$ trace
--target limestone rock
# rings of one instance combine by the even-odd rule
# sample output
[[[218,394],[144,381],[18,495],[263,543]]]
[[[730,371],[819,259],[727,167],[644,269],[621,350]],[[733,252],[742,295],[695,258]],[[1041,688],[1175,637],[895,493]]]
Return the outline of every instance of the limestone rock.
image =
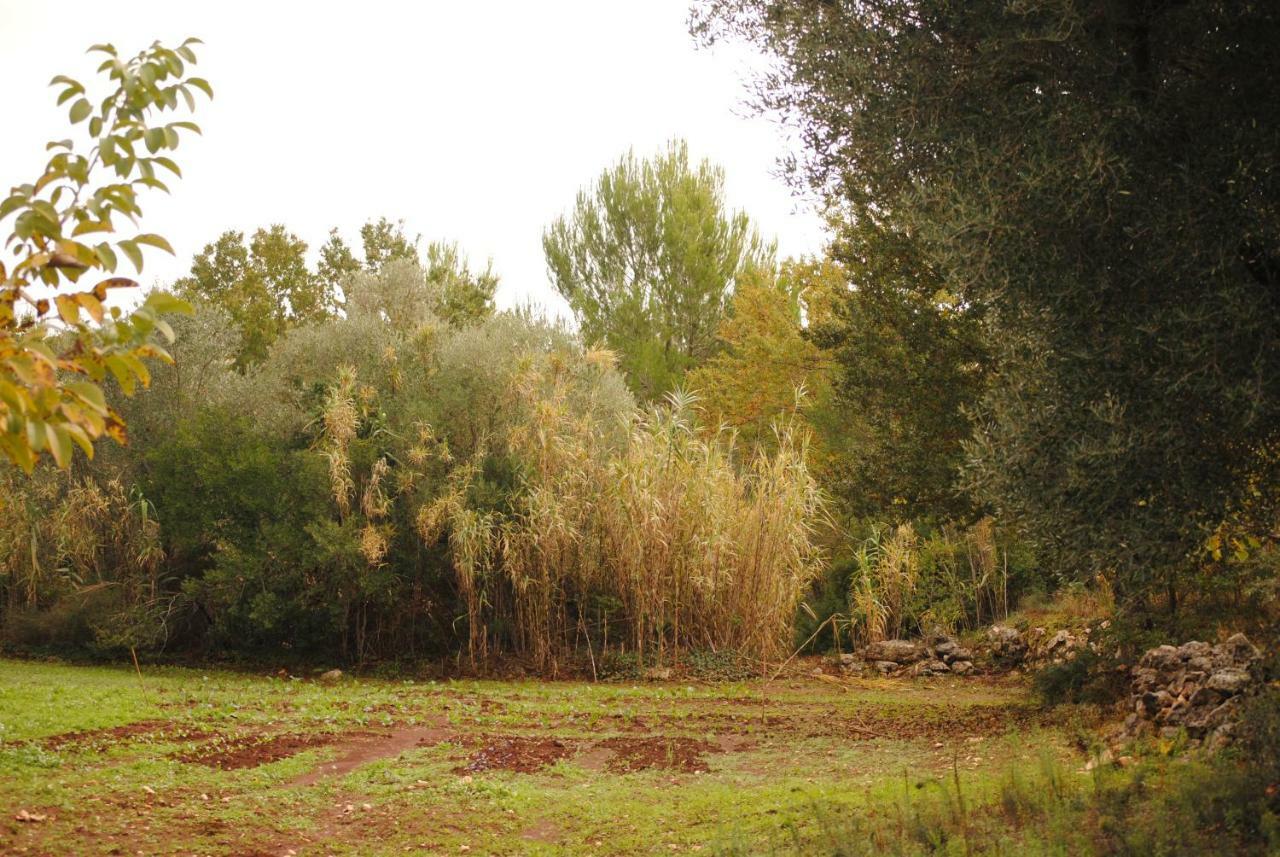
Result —
[[[1008,626],[994,625],[987,631],[987,636],[990,643],[992,656],[997,662],[1007,666],[1015,666],[1021,663],[1026,657],[1028,650],[1028,645],[1022,634],[1016,629]]]
[[[888,661],[897,664],[910,664],[919,660],[925,655],[921,646],[912,641],[895,639],[875,642],[868,644],[864,650],[865,657],[869,660],[876,661]]]
[[[1252,682],[1252,678],[1247,671],[1237,668],[1228,668],[1213,674],[1208,680],[1206,688],[1229,695],[1238,693],[1243,690]]]
[[[1257,667],[1261,654],[1244,635],[1237,634],[1218,646],[1196,640],[1179,646],[1163,645],[1147,651],[1131,672],[1130,714],[1125,723],[1124,734],[1135,736],[1157,728],[1160,736],[1171,737],[1183,731],[1194,741],[1204,740],[1210,747],[1221,747],[1232,739],[1234,726],[1244,697],[1260,685]]]

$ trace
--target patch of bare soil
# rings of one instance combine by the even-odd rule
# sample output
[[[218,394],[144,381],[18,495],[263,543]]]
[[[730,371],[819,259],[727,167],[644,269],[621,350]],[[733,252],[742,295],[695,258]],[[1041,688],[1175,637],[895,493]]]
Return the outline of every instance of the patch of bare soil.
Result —
[[[551,844],[558,843],[563,837],[561,829],[552,822],[544,820],[526,827],[520,834],[521,838],[530,841]]]
[[[325,734],[289,734],[273,736],[217,737],[189,751],[172,755],[178,761],[200,764],[222,770],[231,770],[251,768],[277,761],[289,757],[305,750],[334,743],[340,736]],[[368,733],[347,733],[345,737],[350,738]]]
[[[290,782],[289,786],[303,786],[312,784],[326,777],[343,775],[370,762],[399,755],[407,750],[422,746],[432,746],[454,738],[453,733],[441,725],[398,728],[388,733],[351,733],[341,736],[341,745],[347,751],[336,760],[323,764]]]
[[[102,747],[125,743],[138,738],[158,738],[180,740],[201,740],[209,737],[211,733],[200,728],[161,720],[145,720],[119,726],[98,729],[73,731],[24,742],[14,742],[20,744],[32,743],[50,751],[84,747]]]
[[[480,739],[481,748],[473,754],[467,764],[453,769],[457,773],[478,773],[493,770],[504,770],[522,773],[534,773],[574,754],[575,747],[561,739],[518,736],[494,736]]]
[[[606,763],[605,769],[614,773],[629,773],[654,768],[660,768],[690,773],[710,771],[704,755],[722,752],[721,746],[702,740],[677,737],[650,737],[646,738],[614,737],[600,742],[598,746],[612,751],[613,755]]]
[[[688,733],[746,736],[761,735],[813,738],[837,737],[852,740],[883,738],[898,740],[960,738],[998,734],[1009,730],[1049,724],[1050,718],[1045,712],[1030,706],[947,706],[931,705],[855,710],[787,704],[778,706],[779,713],[761,713],[710,711],[694,708],[682,714],[653,714],[627,717],[611,714],[595,717],[592,726],[594,731],[657,734]],[[579,725],[561,718],[552,728],[573,728]]]

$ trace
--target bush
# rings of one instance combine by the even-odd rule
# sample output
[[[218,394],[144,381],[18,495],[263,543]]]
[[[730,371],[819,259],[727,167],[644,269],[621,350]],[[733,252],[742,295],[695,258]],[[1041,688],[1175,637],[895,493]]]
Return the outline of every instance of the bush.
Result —
[[[893,526],[874,526],[855,554],[849,590],[850,618],[856,639],[868,641],[913,634],[958,633],[1006,618],[1011,605],[1033,577],[1030,554],[1025,548],[998,531],[990,519],[982,519],[966,529],[948,525],[918,530],[911,522]]]
[[[1127,671],[1117,671],[1115,661],[1102,656],[1088,648],[1080,648],[1074,657],[1061,663],[1047,665],[1034,672],[1033,683],[1036,691],[1047,705],[1072,704],[1109,704],[1119,699],[1128,691]]]

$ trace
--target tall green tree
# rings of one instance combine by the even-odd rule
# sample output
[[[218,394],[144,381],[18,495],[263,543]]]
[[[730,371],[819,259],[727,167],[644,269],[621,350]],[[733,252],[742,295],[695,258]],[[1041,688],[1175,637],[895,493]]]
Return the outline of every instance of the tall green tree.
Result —
[[[175,283],[175,290],[186,299],[203,301],[225,310],[240,329],[242,340],[235,362],[242,368],[262,361],[277,338],[290,327],[330,318],[336,309],[336,298],[332,282],[313,273],[306,264],[307,244],[280,224],[256,230],[246,245],[243,232],[228,230],[194,257],[190,274]]]
[[[1238,505],[1280,434],[1280,74],[1280,7],[1267,3],[1048,0],[1036,3],[869,0],[786,4],[761,0],[707,0],[695,16],[694,29],[711,36],[744,35],[779,60],[761,82],[762,105],[791,117],[807,145],[797,176],[858,220],[888,220],[915,245],[959,300],[988,312],[998,379],[982,399],[970,471],[979,492],[1038,538],[1049,562],[1065,576],[1111,573],[1123,603],[1142,609],[1157,591],[1170,608],[1178,602],[1179,576],[1228,509]],[[1260,497],[1273,510],[1280,506],[1280,483],[1271,478]]]
[[[653,159],[639,159],[631,151],[579,193],[572,213],[557,219],[544,233],[543,244],[553,285],[568,302],[588,340],[602,342],[615,352],[635,394],[652,401],[677,386],[686,372],[704,361],[717,351],[716,334],[737,278],[753,268],[773,266],[774,246],[763,241],[745,213],[725,210],[723,170],[706,161],[691,165],[686,142],[675,141]]]
[[[437,285],[440,297],[436,313],[453,327],[463,327],[476,324],[492,316],[495,308],[494,298],[500,278],[493,272],[491,262],[481,271],[472,272],[468,259],[460,252],[457,243],[433,242],[427,247],[425,273],[428,281]]]
[[[352,276],[362,270],[362,265],[340,234],[336,227],[331,229],[327,240],[320,248],[316,274],[335,295],[342,293],[344,286]]]
[[[410,240],[404,232],[404,224],[402,220],[393,222],[384,216],[375,221],[370,220],[361,227],[360,232],[366,268],[371,271],[376,272],[389,262],[400,260],[419,263],[419,256],[417,248],[418,238]]]
[[[717,333],[722,350],[687,375],[686,386],[697,398],[697,405],[710,429],[723,425],[736,431],[749,448],[773,449],[777,428],[792,417],[805,416],[827,399],[834,366],[829,356],[807,336],[802,316],[813,313],[820,304],[831,302],[828,292],[843,287],[845,280],[836,266],[816,260],[786,260],[776,276],[766,270],[740,279],[732,296],[729,309]]]
[[[828,453],[823,479],[848,515],[897,521],[962,519],[974,513],[976,504],[961,488],[961,470],[965,460],[964,444],[972,437],[971,411],[977,404],[989,379],[990,356],[980,308],[966,305],[947,290],[937,272],[930,269],[908,237],[867,222],[840,227],[830,250],[832,262],[844,280],[844,288],[828,293],[832,303],[809,325],[808,336],[834,364],[832,393],[812,416]]]

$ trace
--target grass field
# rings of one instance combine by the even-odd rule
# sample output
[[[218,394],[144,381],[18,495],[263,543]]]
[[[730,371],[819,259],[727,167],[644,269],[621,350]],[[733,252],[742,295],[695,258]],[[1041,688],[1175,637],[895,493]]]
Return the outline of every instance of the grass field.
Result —
[[[1081,761],[1069,715],[1041,713],[1017,681],[988,679],[855,680],[795,673],[772,683],[618,683],[346,680],[330,685],[315,680],[172,668],[110,669],[0,660],[0,853],[297,855],[356,854],[556,854],[788,853],[830,814],[852,813],[935,783],[963,780],[976,796],[1000,773],[1047,755],[1078,770]]]

